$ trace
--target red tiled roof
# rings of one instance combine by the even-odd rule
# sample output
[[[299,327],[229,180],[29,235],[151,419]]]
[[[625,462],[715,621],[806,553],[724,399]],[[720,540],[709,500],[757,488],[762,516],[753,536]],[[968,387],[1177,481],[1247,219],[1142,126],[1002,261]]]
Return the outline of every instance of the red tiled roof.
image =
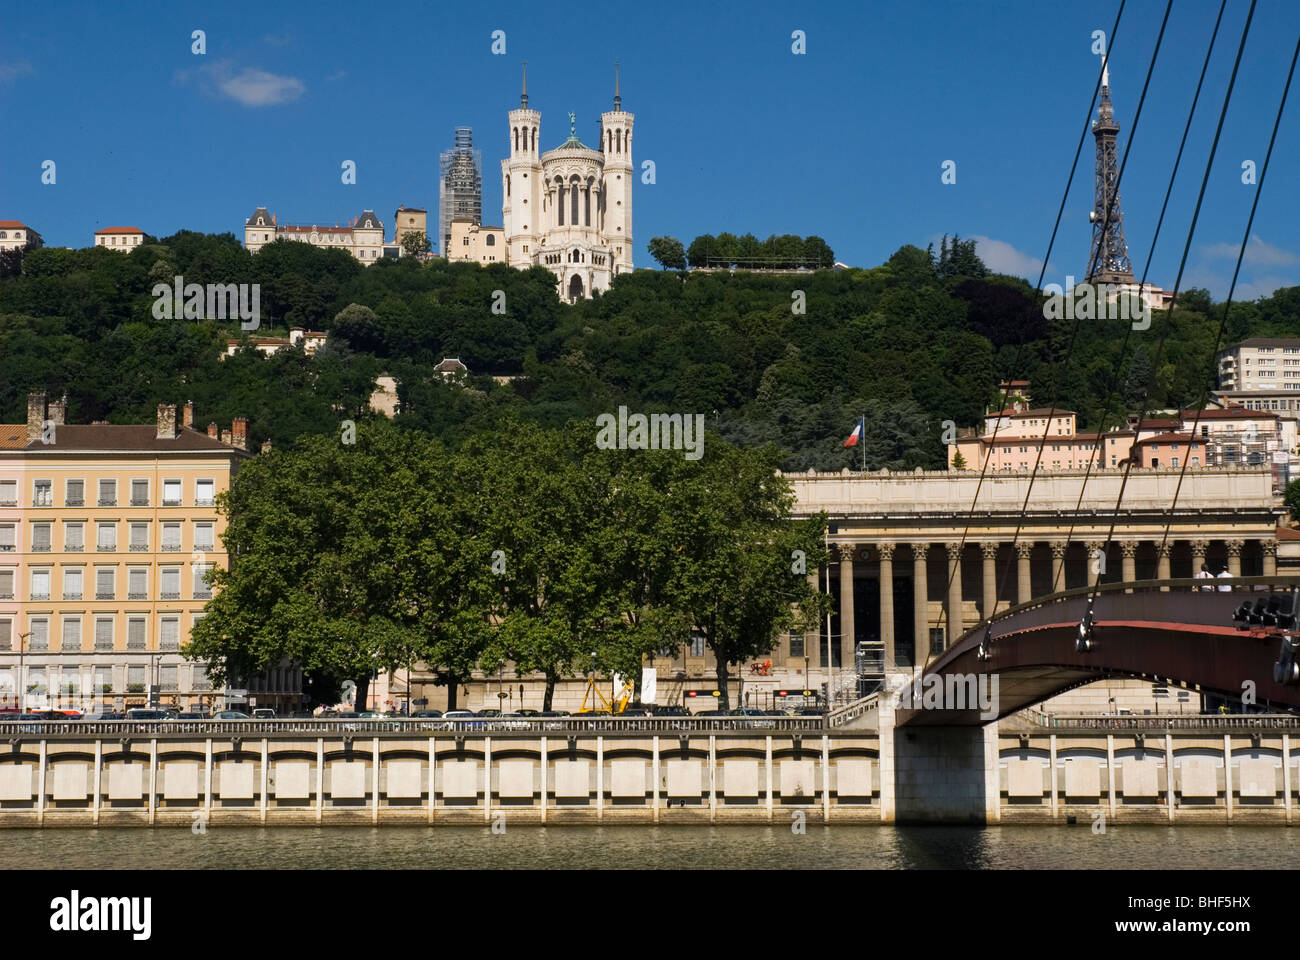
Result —
[[[1256,419],[1266,418],[1279,419],[1279,414],[1275,412],[1253,410],[1243,407],[1234,406],[1224,409],[1188,409],[1180,411],[1181,415],[1186,422],[1196,419],[1198,414],[1201,421],[1209,420]]]
[[[0,424],[0,449],[19,449],[27,444],[26,424]],[[4,222],[0,222],[1,227]]]
[[[59,425],[55,433],[55,443],[44,444],[40,438],[25,443],[27,426],[23,425],[24,445],[14,448],[45,453],[96,451],[161,452],[222,452],[246,455],[244,451],[232,447],[191,428],[180,427],[176,438],[158,438],[156,424],[136,425],[91,424],[87,425]],[[11,449],[1,444],[0,449]]]
[[[114,234],[120,235],[143,234],[144,231],[136,227],[109,227],[95,231],[95,236]]]
[[[1056,417],[1066,417],[1075,415],[1075,411],[1060,409],[1054,411],[1049,408],[1034,408],[1020,412],[1010,409],[987,414],[986,417],[1009,417],[1014,418],[1037,417],[1044,417],[1050,414]]]
[[[26,225],[18,221],[0,220],[0,229],[29,229]]]
[[[1279,526],[1276,530],[1276,539],[1280,541],[1282,540],[1295,541],[1300,540],[1300,530]]]
[[[1143,446],[1150,444],[1162,442],[1178,442],[1197,443],[1201,442],[1201,438],[1194,438],[1191,434],[1183,433],[1172,433],[1168,432],[1151,436],[1140,441],[1138,445]]]

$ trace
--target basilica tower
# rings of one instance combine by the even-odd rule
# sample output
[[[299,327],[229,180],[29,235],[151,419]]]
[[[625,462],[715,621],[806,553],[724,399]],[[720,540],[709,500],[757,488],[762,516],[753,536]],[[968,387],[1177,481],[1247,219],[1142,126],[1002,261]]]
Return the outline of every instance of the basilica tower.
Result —
[[[528,109],[526,61],[523,66],[523,83],[519,108],[508,112],[510,152],[508,158],[502,161],[503,191],[503,225],[507,248],[507,263],[524,268],[536,262],[541,223],[542,167],[538,143],[541,116],[539,111]]]
[[[631,271],[633,267],[632,188],[634,173],[631,146],[634,116],[622,109],[618,67],[616,62],[615,88],[613,110],[602,114],[601,121],[604,176],[601,191],[601,234],[610,253],[614,275]]]

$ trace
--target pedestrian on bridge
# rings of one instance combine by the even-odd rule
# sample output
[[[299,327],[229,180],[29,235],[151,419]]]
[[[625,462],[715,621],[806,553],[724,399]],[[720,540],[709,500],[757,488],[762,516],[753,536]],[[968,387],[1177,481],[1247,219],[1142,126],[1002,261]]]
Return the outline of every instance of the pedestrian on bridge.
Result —
[[[1199,572],[1195,574],[1195,579],[1212,579],[1214,576],[1210,571],[1207,564],[1202,563]],[[1213,591],[1214,587],[1209,585],[1197,588],[1203,591]]]
[[[1223,566],[1217,576],[1217,578],[1222,579],[1226,578],[1231,579],[1232,575],[1227,567]],[[1230,584],[1224,584],[1218,585],[1218,590],[1221,592],[1230,592],[1232,588]]]

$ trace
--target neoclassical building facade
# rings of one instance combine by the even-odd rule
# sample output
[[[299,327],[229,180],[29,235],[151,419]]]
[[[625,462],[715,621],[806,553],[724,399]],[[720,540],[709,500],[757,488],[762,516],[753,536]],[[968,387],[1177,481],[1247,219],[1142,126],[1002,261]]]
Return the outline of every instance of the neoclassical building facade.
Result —
[[[503,191],[503,218],[507,263],[519,269],[541,264],[555,274],[560,299],[571,302],[608,289],[614,276],[632,270],[632,140],[634,115],[622,109],[617,76],[613,110],[602,114],[599,148],[588,147],[576,135],[576,115],[570,114],[570,138],[553,150],[540,152],[541,112],[529,108],[525,76],[520,107],[508,113],[510,155],[502,161]]]
[[[808,576],[833,597],[829,652],[825,624],[805,641],[828,669],[851,668],[858,643],[881,644],[888,672],[918,666],[995,612],[1043,595],[1088,584],[1090,576],[1104,582],[1193,576],[1203,563],[1236,575],[1275,575],[1278,521],[1286,511],[1274,502],[1270,470],[1266,466],[1188,470],[1175,500],[1180,469],[1133,469],[1120,501],[1121,472],[1095,473],[1085,480],[1084,470],[1039,473],[1030,490],[1029,472],[985,476],[920,471],[903,474],[788,474],[802,516],[824,511],[830,515],[831,564]]]

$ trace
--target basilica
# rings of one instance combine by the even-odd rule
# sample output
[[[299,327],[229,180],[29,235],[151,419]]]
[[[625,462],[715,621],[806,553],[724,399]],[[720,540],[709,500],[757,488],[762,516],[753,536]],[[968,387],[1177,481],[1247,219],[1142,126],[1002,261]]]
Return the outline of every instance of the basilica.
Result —
[[[583,143],[576,134],[576,116],[570,112],[570,136],[555,149],[540,153],[541,112],[529,109],[525,69],[520,107],[509,112],[509,157],[502,161],[503,191],[503,219],[507,264],[523,269],[538,264],[555,273],[560,299],[572,302],[609,289],[613,276],[632,270],[632,188],[633,172],[631,148],[634,115],[623,110],[616,71],[613,110],[602,113],[598,146],[593,148]]]

